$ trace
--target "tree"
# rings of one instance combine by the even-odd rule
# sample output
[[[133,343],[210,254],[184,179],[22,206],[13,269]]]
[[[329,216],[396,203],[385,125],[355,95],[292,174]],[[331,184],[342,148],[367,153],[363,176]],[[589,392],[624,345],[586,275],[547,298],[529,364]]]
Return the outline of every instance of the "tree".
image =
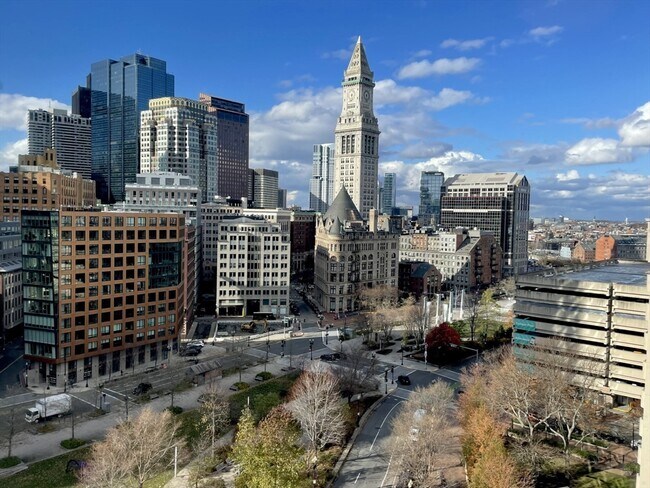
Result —
[[[312,370],[303,372],[291,389],[287,408],[299,423],[308,441],[308,451],[310,456],[317,457],[318,452],[330,444],[339,444],[344,440],[345,432],[345,424],[344,411],[340,396],[339,383],[336,377],[319,362]]]
[[[401,309],[402,313],[400,315],[405,319],[406,329],[409,333],[415,337],[416,341],[416,348],[418,348],[420,344],[424,343],[425,336],[434,323],[430,316],[429,306],[426,302],[426,297],[421,301],[415,301],[414,297],[409,297],[404,303]]]
[[[88,469],[83,472],[83,483],[87,486],[101,486],[114,487],[134,484],[141,488],[145,481],[153,477],[173,462],[174,447],[179,445],[176,435],[178,425],[169,411],[156,412],[146,407],[134,420],[124,422],[109,430],[105,440],[94,445],[90,456]]]
[[[342,366],[337,373],[341,390],[349,397],[357,393],[364,393],[370,391],[374,391],[377,387],[377,361],[373,354],[367,351],[359,342],[350,344],[347,348],[344,359],[338,363]]]
[[[399,414],[393,421],[393,432],[389,440],[388,448],[392,454],[392,459],[400,477],[412,480],[415,486],[434,486],[438,484],[441,466],[440,461],[441,455],[447,451],[450,445],[452,421],[453,392],[444,382],[437,382],[425,388],[416,388],[405,402]]]
[[[446,356],[452,348],[452,345],[460,346],[462,342],[458,331],[453,328],[446,323],[441,323],[439,326],[435,327],[428,332],[425,339],[426,346],[429,359],[434,355],[438,355],[440,358]]]
[[[199,410],[199,423],[204,443],[210,446],[212,456],[214,458],[216,442],[218,438],[226,429],[230,424],[230,406],[222,392],[220,392],[214,383],[210,383],[203,394],[203,402]]]
[[[303,450],[297,445],[301,433],[294,423],[289,412],[282,408],[275,408],[256,428],[254,419],[250,410],[247,406],[243,411],[239,422],[232,453],[233,457],[240,467],[240,473],[235,482],[236,488],[292,488],[300,486],[304,480],[303,473],[304,469]]]

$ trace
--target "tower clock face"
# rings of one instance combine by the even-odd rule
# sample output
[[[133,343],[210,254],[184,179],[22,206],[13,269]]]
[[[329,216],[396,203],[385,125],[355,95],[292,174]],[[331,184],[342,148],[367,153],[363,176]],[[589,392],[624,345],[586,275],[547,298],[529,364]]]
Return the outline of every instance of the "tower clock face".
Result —
[[[350,89],[348,93],[348,99],[349,101],[353,101],[354,99],[355,93],[353,89]]]
[[[368,90],[364,90],[363,97],[364,101],[367,102],[369,101],[370,97],[370,92]]]

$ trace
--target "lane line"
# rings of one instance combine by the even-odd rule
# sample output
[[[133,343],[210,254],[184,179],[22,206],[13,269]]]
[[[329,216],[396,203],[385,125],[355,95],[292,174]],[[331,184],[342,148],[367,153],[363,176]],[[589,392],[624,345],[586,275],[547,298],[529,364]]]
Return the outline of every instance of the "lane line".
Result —
[[[360,476],[361,472],[360,471],[357,475],[356,480],[355,478],[354,484],[356,484]]]
[[[400,400],[392,407],[385,417],[380,426],[370,447],[368,453],[372,452],[372,450],[380,432],[383,426],[387,419],[395,408],[400,404],[403,402]]]
[[[8,369],[16,362],[20,360],[22,360],[23,356],[22,354],[21,356],[17,358],[13,361],[7,366],[2,370],[1,369],[0,374],[4,373],[7,369]]]
[[[96,408],[96,405],[87,401],[86,400],[74,395],[72,395],[70,394],[71,397],[76,399],[91,406],[91,407]]]
[[[385,475],[381,483],[380,488],[383,487],[387,477],[390,469],[390,466],[392,459],[393,456],[392,453],[388,463]]]

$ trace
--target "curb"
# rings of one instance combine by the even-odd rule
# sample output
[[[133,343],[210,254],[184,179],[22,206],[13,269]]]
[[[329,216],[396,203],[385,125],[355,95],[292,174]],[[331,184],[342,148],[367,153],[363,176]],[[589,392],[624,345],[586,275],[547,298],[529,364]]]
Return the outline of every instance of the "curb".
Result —
[[[370,415],[373,414],[381,403],[388,398],[388,395],[382,395],[379,399],[372,404],[364,413],[361,418],[358,425],[347,443],[332,471],[332,479],[326,484],[326,488],[331,488],[338,477],[339,473],[351,450],[359,434],[362,430]]]

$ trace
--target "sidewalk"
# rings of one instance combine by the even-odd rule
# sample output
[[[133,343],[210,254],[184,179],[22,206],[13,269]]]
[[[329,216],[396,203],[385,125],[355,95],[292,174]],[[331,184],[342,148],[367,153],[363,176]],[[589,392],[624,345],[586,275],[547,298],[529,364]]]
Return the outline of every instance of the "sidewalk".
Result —
[[[63,421],[68,427],[52,432],[41,434],[34,434],[30,432],[22,432],[16,435],[13,442],[13,454],[21,459],[26,463],[31,463],[60,455],[69,451],[60,446],[60,442],[71,437],[70,417],[64,417]],[[88,441],[101,440],[108,429],[125,419],[125,409],[123,404],[119,405],[113,404],[113,410],[109,413],[96,418],[78,422],[75,426],[75,437]],[[179,406],[185,410],[196,409],[199,405],[197,400],[204,388],[200,386],[174,395],[174,405]],[[129,416],[137,415],[140,410],[146,406],[156,411],[161,411],[170,406],[171,400],[170,396],[162,396],[142,405],[129,402]],[[288,368],[289,359],[276,357],[269,360],[266,369],[275,376],[280,376],[287,373],[282,368]],[[235,393],[229,389],[235,383],[239,381],[239,375],[235,374],[216,380],[217,384],[227,397]],[[255,376],[260,372],[264,371],[264,364],[259,364],[242,371],[242,380],[251,384],[255,384]]]

